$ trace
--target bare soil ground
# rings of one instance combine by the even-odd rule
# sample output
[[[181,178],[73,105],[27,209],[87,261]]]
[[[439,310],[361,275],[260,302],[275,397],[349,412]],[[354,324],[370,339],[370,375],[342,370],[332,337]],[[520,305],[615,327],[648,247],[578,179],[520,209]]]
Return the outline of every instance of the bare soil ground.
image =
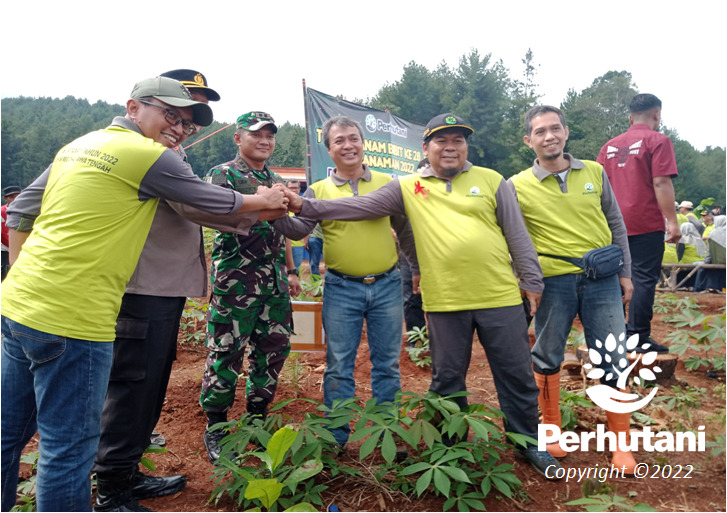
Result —
[[[212,469],[202,443],[202,436],[206,420],[198,402],[206,352],[202,346],[179,345],[178,359],[174,367],[164,409],[157,428],[167,439],[169,453],[150,455],[158,467],[155,475],[185,474],[189,483],[184,490],[172,496],[143,501],[144,505],[156,511],[233,511],[238,508],[230,498],[224,498],[216,505],[207,503],[215,486],[211,479]],[[611,493],[650,505],[660,511],[725,511],[725,453],[712,457],[709,451],[692,453],[649,453],[642,451],[636,454],[637,460],[656,465],[694,465],[691,479],[610,479],[607,484]],[[566,481],[548,482],[510,453],[503,459],[515,465],[515,474],[525,485],[515,500],[491,492],[485,502],[488,511],[582,511],[581,507],[564,505],[569,501],[583,497],[581,484]],[[331,482],[324,496],[325,504],[334,504],[342,511],[441,511],[444,499],[428,495],[418,498],[389,492],[372,480],[349,479]],[[724,373],[710,379],[704,370],[692,372],[686,370],[681,360],[672,379],[658,383],[665,395],[673,385],[707,388],[699,406],[691,409],[691,426],[706,425],[707,438],[724,432],[724,425],[706,419],[725,407],[724,395],[714,393],[715,385],[724,384]],[[325,359],[322,353],[298,353],[290,357],[276,398],[307,397],[322,401],[322,382]],[[491,374],[482,347],[476,342],[467,379],[468,390],[474,394],[470,401],[498,406]],[[430,368],[417,368],[401,345],[402,389],[419,393],[427,391],[430,381]],[[364,335],[359,351],[356,367],[357,396],[367,400],[371,395],[368,348]],[[608,452],[571,452],[562,462],[563,466],[580,468],[610,465]],[[678,297],[692,296],[698,300],[704,313],[717,314],[725,304],[725,294],[698,294],[679,292]],[[675,328],[656,314],[653,325],[653,337],[660,341]],[[562,386],[573,390],[586,386],[581,376],[571,378],[562,372]],[[605,422],[605,415],[596,407],[582,412],[582,419]],[[294,418],[306,407],[295,402],[285,408],[284,413]],[[244,412],[244,401],[239,397],[229,418],[239,418]],[[355,466],[358,450],[349,448],[345,463]]]

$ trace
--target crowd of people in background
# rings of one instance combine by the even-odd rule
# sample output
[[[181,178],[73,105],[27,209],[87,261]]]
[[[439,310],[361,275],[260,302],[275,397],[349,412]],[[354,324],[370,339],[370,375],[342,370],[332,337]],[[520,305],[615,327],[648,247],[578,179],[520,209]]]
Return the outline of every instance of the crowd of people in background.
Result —
[[[208,351],[199,401],[207,420],[201,437],[210,463],[217,464],[244,361],[247,356],[246,416],[263,421],[274,398],[294,328],[292,298],[301,293],[300,268],[307,250],[311,276],[325,275],[322,312],[327,340],[323,395],[327,407],[357,396],[353,373],[365,321],[370,355],[372,397],[393,409],[401,386],[399,364],[404,320],[407,330],[427,325],[432,359],[431,391],[443,395],[464,392],[475,333],[487,354],[506,430],[538,439],[538,422],[560,425],[560,369],[573,320],[579,315],[589,349],[604,352],[596,341],[622,334],[639,338],[635,352],[669,351],[650,335],[654,294],[664,263],[725,265],[725,217],[722,206],[676,202],[671,180],[678,173],[671,140],[659,132],[662,102],[653,94],[639,94],[630,102],[630,130],[605,143],[596,161],[581,160],[565,151],[570,131],[561,109],[539,105],[525,113],[523,143],[536,153],[532,166],[506,180],[498,172],[468,162],[468,139],[476,130],[461,117],[447,112],[430,119],[421,145],[425,158],[415,174],[396,178],[364,165],[364,132],[357,121],[340,115],[321,126],[322,140],[335,166],[327,178],[302,189],[300,180],[285,181],[268,167],[278,128],[271,114],[253,110],[238,117],[233,138],[238,152],[199,179],[191,169],[181,143],[213,120],[209,103],[221,99],[200,72],[180,68],[136,83],[127,102],[125,115],[114,118],[110,126],[70,142],[30,187],[4,187],[2,258],[2,512],[15,506],[21,452],[37,430],[40,434],[37,488],[38,511],[150,511],[137,501],[177,493],[186,487],[186,476],[153,477],[140,472],[139,463],[159,419],[176,352],[177,334],[186,298],[210,295],[206,340]],[[528,442],[515,452],[546,478],[556,475],[566,454],[556,443],[543,450]],[[579,262],[586,253],[613,245],[620,256],[619,268],[603,277],[588,276]],[[725,271],[711,266],[694,275],[694,290],[724,290]],[[632,476],[638,463],[630,450],[612,452],[612,464]],[[607,412],[609,431],[629,436],[630,414]],[[201,226],[216,229],[210,272],[206,265]],[[344,452],[352,428],[347,423],[331,429],[340,452]],[[469,437],[468,431],[440,436],[448,447]],[[97,490],[92,507],[89,474],[96,472]],[[533,318],[536,341],[531,349],[527,332]],[[470,407],[466,396],[453,398],[462,411]],[[623,388],[608,374],[601,382],[615,389]],[[88,156],[106,154],[104,163]]]

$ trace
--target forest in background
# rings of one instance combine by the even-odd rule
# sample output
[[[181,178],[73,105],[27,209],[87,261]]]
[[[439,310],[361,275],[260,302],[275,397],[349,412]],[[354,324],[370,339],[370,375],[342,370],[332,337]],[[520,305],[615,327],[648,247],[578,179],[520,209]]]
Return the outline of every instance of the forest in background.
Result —
[[[382,86],[375,96],[366,99],[346,98],[351,101],[390,112],[405,119],[423,124],[437,114],[450,111],[466,119],[476,131],[469,139],[469,159],[476,164],[494,169],[507,177],[531,166],[535,154],[522,142],[524,113],[539,102],[536,66],[531,50],[524,56],[525,72],[521,78],[513,78],[502,62],[474,50],[460,58],[458,66],[451,67],[444,63],[432,70],[413,61],[404,67],[400,80]],[[85,133],[107,126],[113,117],[124,114],[124,107],[100,101],[90,105],[87,100],[68,96],[63,99],[18,97],[1,99],[2,185],[16,184],[25,187],[49,165],[60,148]],[[565,113],[570,132],[566,150],[578,158],[594,160],[603,144],[628,128],[628,103],[639,91],[628,71],[609,71],[580,92],[571,89],[559,106]],[[677,201],[689,200],[697,204],[705,197],[714,197],[717,204],[725,205],[726,152],[724,147],[709,147],[698,151],[687,141],[680,138],[676,128],[665,126],[661,129],[674,143],[679,174],[674,183]],[[194,145],[199,140],[226,126],[226,123],[215,122],[185,141],[188,155],[195,172],[202,177],[214,165],[233,159],[236,152],[231,127]],[[305,167],[305,127],[287,122],[279,127],[276,149],[268,165],[284,167]]]

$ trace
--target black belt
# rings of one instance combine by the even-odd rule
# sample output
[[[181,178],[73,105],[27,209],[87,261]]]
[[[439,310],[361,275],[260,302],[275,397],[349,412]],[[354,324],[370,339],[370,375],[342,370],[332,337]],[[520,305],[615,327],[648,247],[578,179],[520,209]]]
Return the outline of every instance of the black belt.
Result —
[[[392,268],[382,273],[376,274],[371,274],[364,276],[354,276],[342,273],[330,268],[326,271],[344,279],[361,283],[368,284],[372,284],[381,279],[387,276],[397,269],[396,263]]]

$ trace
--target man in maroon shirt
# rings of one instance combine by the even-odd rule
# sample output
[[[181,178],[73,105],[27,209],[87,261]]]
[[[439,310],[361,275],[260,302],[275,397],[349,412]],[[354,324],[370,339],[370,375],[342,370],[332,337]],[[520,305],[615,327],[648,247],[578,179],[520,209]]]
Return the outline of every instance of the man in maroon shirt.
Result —
[[[654,94],[637,94],[629,104],[631,127],[624,133],[607,142],[600,151],[597,161],[604,166],[623,216],[627,229],[629,246],[632,258],[632,278],[634,289],[629,308],[627,327],[628,336],[638,334],[640,341],[637,352],[651,351],[668,352],[668,348],[655,342],[650,335],[655,289],[659,279],[664,247],[665,217],[668,224],[666,242],[677,242],[682,237],[674,208],[675,201],[672,177],[678,175],[673,145],[670,139],[657,131],[661,120],[661,102]]]

